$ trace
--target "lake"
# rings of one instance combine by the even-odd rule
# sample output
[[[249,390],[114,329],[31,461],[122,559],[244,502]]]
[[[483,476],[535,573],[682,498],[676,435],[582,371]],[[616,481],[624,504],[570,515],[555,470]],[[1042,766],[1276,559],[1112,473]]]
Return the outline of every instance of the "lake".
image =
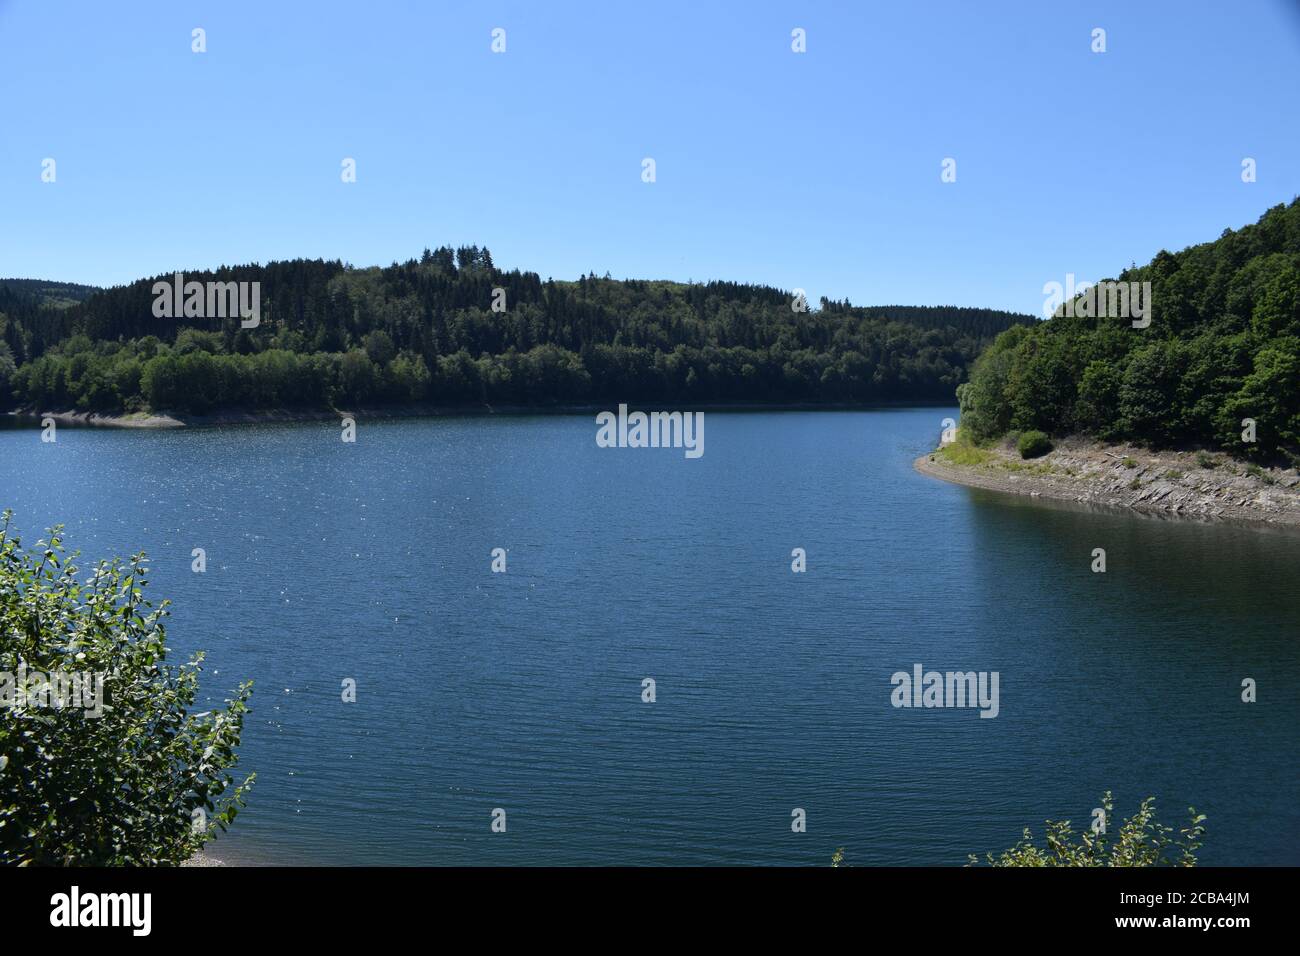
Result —
[[[706,454],[692,461],[680,449],[597,448],[594,415],[360,421],[354,445],[331,422],[149,431],[60,428],[56,444],[42,444],[38,427],[0,431],[0,498],[30,546],[55,522],[86,560],[144,549],[152,558],[151,598],[175,601],[168,634],[177,659],[205,648],[204,691],[219,701],[243,678],[256,681],[239,771],[258,771],[248,810],[208,852],[231,862],[330,864],[827,864],[838,846],[850,865],[964,865],[967,853],[1002,850],[1048,817],[1086,825],[1102,791],[1112,789],[1124,817],[1154,794],[1162,822],[1181,827],[1190,804],[1209,816],[1202,864],[1300,864],[1300,534],[1069,507],[953,486],[913,472],[912,459],[934,445],[949,407],[846,412],[706,413]],[[970,708],[894,708],[891,674],[929,669],[1000,674],[997,718]],[[192,549],[206,549],[207,573],[191,572]],[[1242,679],[1257,681],[1258,702],[1241,702]],[[792,549],[806,549],[807,572],[792,573]],[[492,573],[493,548],[506,548],[506,573]],[[1107,573],[1090,571],[1096,547],[1107,550]],[[493,809],[506,810],[506,833],[491,832]],[[356,680],[357,702],[341,701],[342,681]],[[805,811],[807,832],[792,832],[794,809]],[[643,679],[654,679],[654,702],[643,702]]]

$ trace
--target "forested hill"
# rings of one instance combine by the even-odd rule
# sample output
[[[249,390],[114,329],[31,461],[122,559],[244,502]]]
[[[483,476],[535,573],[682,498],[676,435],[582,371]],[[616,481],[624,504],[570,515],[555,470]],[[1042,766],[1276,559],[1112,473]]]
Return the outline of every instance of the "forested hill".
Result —
[[[65,307],[84,300],[94,293],[100,291],[98,287],[73,283],[65,283],[34,279],[10,279],[0,278],[0,311],[15,311],[21,307],[22,300],[27,299],[34,306]]]
[[[3,338],[7,344],[11,338],[16,345],[21,343],[21,330],[39,327],[42,313],[54,313],[84,300],[99,290],[91,286],[26,279],[0,279],[0,316],[6,316],[10,331]],[[6,353],[0,352],[0,364]]]
[[[1034,324],[1035,317],[982,308],[947,306],[910,306],[900,305],[874,306],[856,309],[846,302],[838,303],[824,300],[822,304],[823,310],[829,312],[864,312],[872,316],[929,329],[953,328],[982,337],[992,338],[1014,324]]]
[[[1209,446],[1260,459],[1300,461],[1300,199],[1268,210],[1257,222],[1177,253],[1160,252],[1149,264],[1120,273],[1120,282],[1150,282],[1151,324],[1135,329],[1130,317],[1100,318],[1066,314],[1064,307],[1045,323],[1004,332],[974,366],[971,382],[959,391],[963,430],[978,440],[996,438],[1010,431],[1034,429],[1056,434],[1079,433],[1158,446]]]
[[[585,276],[575,281],[542,280],[536,273],[498,270],[486,248],[427,249],[420,258],[382,268],[353,268],[338,261],[296,260],[183,274],[186,282],[259,282],[261,324],[245,330],[237,318],[157,317],[153,285],[166,274],[95,293],[68,307],[22,308],[0,319],[0,403],[13,407],[119,412],[146,409],[199,413],[216,408],[327,407],[425,402],[452,405],[491,403],[530,405],[618,402],[860,402],[882,400],[949,400],[972,360],[997,333],[1034,317],[988,310],[941,307],[862,308],[823,300],[820,309],[796,312],[792,293],[766,286],[721,282],[698,284]]]

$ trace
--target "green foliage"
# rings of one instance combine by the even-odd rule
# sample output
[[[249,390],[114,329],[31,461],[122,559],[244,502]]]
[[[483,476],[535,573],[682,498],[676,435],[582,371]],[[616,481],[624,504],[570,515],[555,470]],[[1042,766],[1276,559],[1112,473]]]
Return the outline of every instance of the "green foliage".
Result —
[[[1025,336],[1017,350],[1019,361],[1012,361],[1009,366],[1005,389],[1009,399],[1012,428],[1039,430],[1045,429],[1067,431],[1073,428],[1073,413],[1078,394],[1077,383],[1081,374],[1077,356],[1060,337]]]
[[[962,425],[977,440],[988,440],[1005,434],[1011,426],[1012,407],[1007,399],[1012,366],[1016,352],[1030,334],[1025,326],[1015,326],[997,336],[992,345],[976,360],[971,373],[971,380],[958,391]]]
[[[17,371],[17,367],[10,349],[6,343],[0,340],[0,404],[11,402],[13,398],[12,384]],[[1,322],[4,316],[0,316]]]
[[[965,429],[960,429],[957,434],[955,440],[939,449],[938,454],[952,464],[968,466],[982,464],[990,458],[990,453],[979,447],[970,439],[969,435]]]
[[[222,709],[193,714],[202,654],[176,669],[168,665],[163,624],[168,602],[156,607],[142,597],[147,572],[145,555],[99,563],[83,584],[56,528],[29,553],[9,530],[11,515],[5,511],[0,529],[0,671],[17,676],[21,661],[28,674],[104,674],[102,715],[90,717],[82,707],[52,707],[13,696],[0,709],[0,863],[14,865],[167,865],[186,860],[233,821],[254,778],[235,785],[231,775],[252,685],[245,682]]]
[[[1119,415],[1120,392],[1123,382],[1122,372],[1105,360],[1092,360],[1084,368],[1079,381],[1078,394],[1073,413],[1074,424],[1080,429],[1105,438],[1117,433],[1116,427]]]
[[[1033,843],[1031,831],[1026,827],[1021,841],[996,856],[986,854],[987,865],[1002,867],[1151,867],[1164,865],[1195,866],[1197,861],[1195,853],[1203,844],[1205,817],[1189,807],[1189,824],[1175,834],[1172,828],[1158,823],[1155,818],[1154,797],[1147,797],[1141,804],[1137,813],[1122,823],[1114,839],[1086,828],[1076,835],[1068,821],[1046,821],[1046,846],[1041,848]],[[1100,801],[1106,820],[1110,822],[1113,809],[1112,795],[1108,790]],[[980,861],[975,855],[969,855],[969,865],[978,865]]]
[[[1274,339],[1255,354],[1252,371],[1245,377],[1240,390],[1229,400],[1227,410],[1228,428],[1233,430],[1244,417],[1254,418],[1257,423],[1257,437],[1259,446],[1284,449],[1293,453],[1300,448],[1300,336]],[[1231,441],[1240,443],[1234,431]]]
[[[1182,437],[1180,410],[1177,391],[1187,374],[1187,351],[1184,344],[1176,340],[1162,340],[1134,349],[1126,366],[1121,383],[1118,427],[1124,434],[1142,437],[1156,444],[1169,444]]]
[[[29,279],[0,279],[0,306],[4,303],[3,297],[4,293],[30,300],[36,306],[48,305],[58,308],[64,308],[81,301],[98,291],[98,287],[69,283],[62,283]]]
[[[1013,429],[1035,429],[1055,434],[1080,432],[1108,441],[1129,441],[1157,446],[1200,445],[1267,460],[1293,460],[1300,452],[1300,200],[1270,209],[1254,224],[1175,254],[1161,252],[1146,266],[1125,271],[1118,281],[1151,283],[1152,322],[1146,329],[1133,329],[1129,319],[1058,314],[1048,321],[1006,331],[973,363],[970,381],[958,393],[963,425],[979,440],[999,438]],[[1242,442],[1243,418],[1257,422],[1257,442]]]
[[[0,324],[0,340],[9,344],[17,370],[8,375],[0,358],[0,406],[118,412],[149,409],[203,414],[218,408],[322,407],[411,403],[547,405],[628,401],[691,403],[760,401],[813,403],[946,399],[966,377],[969,364],[995,334],[1032,318],[991,310],[944,307],[859,307],[823,300],[818,311],[792,313],[790,294],[770,287],[721,282],[695,284],[582,277],[576,282],[543,281],[536,273],[496,270],[488,250],[444,248],[387,268],[356,269],[337,262],[298,260],[185,275],[188,281],[261,282],[262,322],[244,330],[237,319],[162,318],[152,315],[152,279],[98,292],[69,308],[55,309],[30,298],[16,298],[11,322]],[[505,290],[506,312],[490,311],[496,288]]]
[[[1028,459],[1040,457],[1051,451],[1053,446],[1048,436],[1040,431],[1030,430],[1022,433],[1017,442],[1017,449],[1022,459]]]
[[[392,361],[396,354],[396,349],[390,336],[380,328],[366,334],[363,339],[364,347],[367,356],[375,366],[382,367]]]

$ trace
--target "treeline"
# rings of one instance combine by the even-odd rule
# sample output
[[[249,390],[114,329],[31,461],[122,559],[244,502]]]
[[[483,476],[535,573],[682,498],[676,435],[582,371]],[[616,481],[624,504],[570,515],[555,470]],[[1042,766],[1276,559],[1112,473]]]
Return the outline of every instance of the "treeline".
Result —
[[[72,283],[65,283],[34,279],[0,279],[0,312],[17,311],[29,306],[34,310],[46,305],[58,308],[69,306],[84,300],[101,289],[97,287]]]
[[[943,329],[953,327],[977,336],[991,339],[1008,327],[1008,313],[999,310],[969,307],[945,306],[918,306],[890,305],[886,306],[873,306],[868,310],[871,315],[890,321],[901,322],[923,328]],[[823,300],[823,311],[851,313],[855,310],[847,301],[837,302]],[[1029,316],[1018,316],[1022,320],[1030,320]]]
[[[1160,252],[1149,264],[1122,272],[1120,282],[1151,282],[1151,322],[1147,328],[1133,328],[1130,318],[1088,318],[1065,314],[1064,304],[1048,322],[1005,330],[974,365],[970,382],[958,390],[963,426],[976,439],[998,438],[1009,431],[1035,429],[1057,434],[1081,433],[1112,441],[1125,440],[1155,446],[1209,446],[1252,457],[1300,461],[1300,231],[1300,200],[1270,209],[1254,224],[1177,253]]]
[[[382,268],[354,268],[337,261],[297,260],[184,274],[185,282],[260,282],[261,320],[256,328],[243,329],[238,318],[157,317],[152,286],[168,274],[99,292],[66,308],[24,306],[0,321],[0,403],[18,407],[119,412],[145,409],[200,413],[217,408],[319,407],[417,402],[539,405],[607,401],[720,402],[848,402],[878,400],[948,400],[972,361],[997,333],[1033,317],[989,310],[891,307],[880,310],[822,301],[820,310],[794,311],[792,294],[771,287],[724,282],[701,284],[583,277],[575,281],[542,280],[536,273],[498,270],[486,248],[427,249],[420,258]]]

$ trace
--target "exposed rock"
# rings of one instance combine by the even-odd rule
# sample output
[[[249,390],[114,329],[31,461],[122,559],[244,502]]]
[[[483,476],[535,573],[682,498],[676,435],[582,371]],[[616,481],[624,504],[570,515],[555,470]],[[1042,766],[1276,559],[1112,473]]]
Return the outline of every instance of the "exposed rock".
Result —
[[[1195,451],[1155,453],[1129,445],[1107,446],[1074,437],[1059,441],[1051,453],[1026,463],[1008,443],[989,449],[984,462],[973,465],[955,465],[943,452],[918,458],[914,467],[929,475],[973,486],[1070,501],[1125,507],[1149,513],[1261,522],[1300,528],[1300,476],[1292,469],[1246,469],[1228,458],[1216,469],[1201,469]]]

